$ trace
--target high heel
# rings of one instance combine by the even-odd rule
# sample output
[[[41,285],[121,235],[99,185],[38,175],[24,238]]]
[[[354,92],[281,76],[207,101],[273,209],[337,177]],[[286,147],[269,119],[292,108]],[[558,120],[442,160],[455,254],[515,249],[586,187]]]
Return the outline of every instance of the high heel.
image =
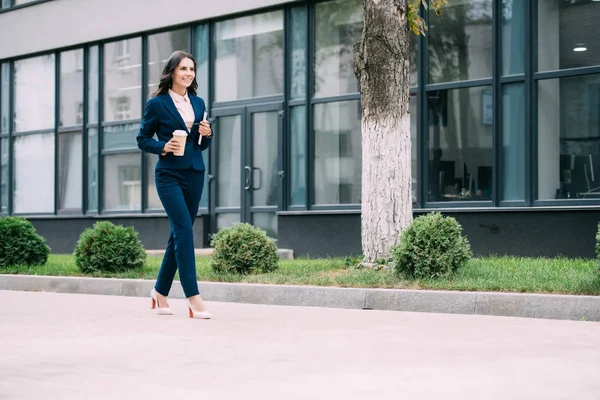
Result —
[[[210,319],[212,315],[208,312],[204,311],[197,311],[193,310],[191,303],[188,298],[186,300],[188,304],[189,314],[189,318],[198,319]]]
[[[170,307],[160,307],[158,302],[157,293],[154,288],[151,291],[151,296],[152,304],[151,309],[159,308],[158,309],[158,314],[161,315],[172,315],[173,313]]]

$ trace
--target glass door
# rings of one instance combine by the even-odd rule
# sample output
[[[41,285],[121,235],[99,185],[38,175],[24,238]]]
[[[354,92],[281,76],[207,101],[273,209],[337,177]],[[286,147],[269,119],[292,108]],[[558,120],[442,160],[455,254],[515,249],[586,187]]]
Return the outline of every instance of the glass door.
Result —
[[[211,195],[211,232],[213,233],[236,222],[248,222],[265,230],[270,237],[277,238],[277,221],[276,212],[281,201],[283,172],[281,155],[282,113],[282,103],[264,104],[215,110],[213,127],[215,132],[213,143],[215,158],[209,175]]]

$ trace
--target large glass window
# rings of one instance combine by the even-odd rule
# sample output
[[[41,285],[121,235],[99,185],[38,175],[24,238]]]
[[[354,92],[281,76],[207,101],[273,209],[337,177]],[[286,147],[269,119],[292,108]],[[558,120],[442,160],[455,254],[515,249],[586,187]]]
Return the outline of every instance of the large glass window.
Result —
[[[501,150],[502,158],[502,169],[500,173],[503,191],[502,200],[514,201],[525,199],[525,185],[524,181],[525,177],[525,136],[524,113],[525,107],[524,86],[521,82],[517,84],[505,85],[502,89],[503,102],[502,113],[502,146]]]
[[[0,133],[8,133],[9,129],[9,112],[10,90],[10,72],[8,63],[0,64]]]
[[[11,5],[11,0],[2,0],[0,4],[0,8],[5,9],[10,7]]]
[[[54,54],[16,61],[14,65],[14,132],[21,132],[54,129],[55,119],[55,61]]]
[[[163,69],[171,54],[177,50],[181,50],[189,52],[189,29],[181,29],[174,31],[161,33],[148,36],[148,74],[149,80],[148,89],[148,99],[157,90]]]
[[[428,92],[429,112],[429,151],[428,192],[430,201],[452,201],[491,200],[492,192],[492,150],[493,138],[492,133],[493,117],[492,90],[490,86]]]
[[[600,2],[592,0],[584,1],[538,0],[538,39],[538,70],[544,71],[600,65],[600,46],[598,42],[598,21],[600,17]]]
[[[13,212],[18,213],[54,213],[54,185],[55,181],[54,166],[55,136],[51,133],[20,136],[14,138],[14,173]]]
[[[537,83],[538,107],[538,199],[581,199],[600,198],[600,74],[556,79],[542,80]]]
[[[104,121],[123,121],[141,118],[141,110],[142,106],[141,95],[141,38],[134,38],[106,44],[104,47]],[[135,145],[135,141],[131,144]]]
[[[82,205],[82,158],[81,154],[82,150],[82,137],[81,130],[77,132],[59,133],[58,170],[58,208],[62,210],[71,209],[81,210]]]
[[[449,2],[450,4],[442,9],[443,16],[439,18],[431,8],[429,18],[430,26],[428,36],[429,82],[434,83],[471,80],[481,78],[490,78],[492,74],[492,0],[459,0]]]
[[[216,52],[215,69],[215,77],[216,101],[220,102],[253,97],[283,94],[283,11],[278,11],[271,12],[223,21],[216,24],[215,37]]]
[[[196,46],[194,55],[197,63],[196,80],[198,84],[197,94],[204,99],[207,106],[210,104],[209,93],[208,71],[209,61],[209,26],[206,24],[197,26],[195,32]]]
[[[8,169],[9,157],[9,139],[5,137],[6,138],[0,138],[0,213],[8,213],[8,193],[9,173]]]
[[[59,127],[83,125],[83,120],[84,109],[83,100],[83,65],[83,48],[71,51],[60,53],[60,118]]]
[[[503,62],[502,71],[502,75],[509,75],[520,74],[524,72],[525,44],[525,10],[526,0],[503,0],[502,29],[502,58]]]
[[[88,165],[87,184],[87,198],[88,202],[87,207],[89,211],[98,211],[98,205],[99,176],[98,167],[98,128],[90,128],[88,131],[88,150],[87,161]]]
[[[359,101],[339,102],[319,104],[314,105],[315,153],[314,165],[315,195],[314,202],[319,205],[326,204],[359,204],[361,197],[361,163],[362,159],[361,138],[361,114]]]
[[[292,32],[291,39],[291,58],[290,63],[291,69],[290,73],[291,77],[290,96],[291,99],[301,99],[306,97],[306,77],[307,43],[307,10],[305,6],[293,8],[291,12],[291,28]]]
[[[93,46],[89,48],[88,67],[88,77],[87,75],[88,83],[88,124],[99,123],[98,117],[99,109],[99,53],[98,46]]]
[[[291,116],[290,131],[290,150],[291,148],[290,157],[290,205],[306,205],[306,189],[307,185],[306,178],[306,168],[307,158],[306,154],[307,138],[306,115],[306,107],[302,105],[291,108],[290,112]]]
[[[141,210],[141,176],[140,153],[129,154],[105,155],[103,159],[104,163],[104,209],[109,210]]]
[[[413,204],[417,202],[418,198],[417,196],[418,188],[417,182],[418,154],[417,131],[418,119],[417,92],[410,92],[410,129],[411,151],[411,178],[412,182],[411,186],[412,190],[412,200]]]
[[[362,0],[338,0],[315,4],[315,24],[314,93],[315,97],[324,97],[342,94],[358,92],[358,83],[353,71],[353,48],[360,36],[363,24],[363,9]]]
[[[104,209],[113,211],[126,210],[141,210],[141,159],[135,138],[139,130],[139,122],[132,122],[141,118],[142,103],[141,58],[141,38],[133,38],[107,44],[104,48],[104,121],[102,130],[103,192],[103,201]],[[131,150],[129,153],[113,154],[115,150]]]

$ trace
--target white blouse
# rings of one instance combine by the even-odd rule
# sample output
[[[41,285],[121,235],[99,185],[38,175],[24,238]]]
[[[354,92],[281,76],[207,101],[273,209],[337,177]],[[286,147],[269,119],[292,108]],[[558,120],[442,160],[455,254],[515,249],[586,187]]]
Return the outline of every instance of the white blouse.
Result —
[[[187,92],[183,97],[169,88],[169,94],[174,101],[175,105],[188,129],[190,131],[195,119],[195,114],[190,100]]]

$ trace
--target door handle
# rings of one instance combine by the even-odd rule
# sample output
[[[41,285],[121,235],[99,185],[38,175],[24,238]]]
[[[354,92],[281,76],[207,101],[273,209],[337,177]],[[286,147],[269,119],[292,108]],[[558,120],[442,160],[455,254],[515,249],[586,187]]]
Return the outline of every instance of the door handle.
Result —
[[[244,190],[250,190],[252,182],[252,178],[251,180],[252,175],[252,171],[251,167],[247,166],[244,167],[246,173],[245,174],[245,185]]]

